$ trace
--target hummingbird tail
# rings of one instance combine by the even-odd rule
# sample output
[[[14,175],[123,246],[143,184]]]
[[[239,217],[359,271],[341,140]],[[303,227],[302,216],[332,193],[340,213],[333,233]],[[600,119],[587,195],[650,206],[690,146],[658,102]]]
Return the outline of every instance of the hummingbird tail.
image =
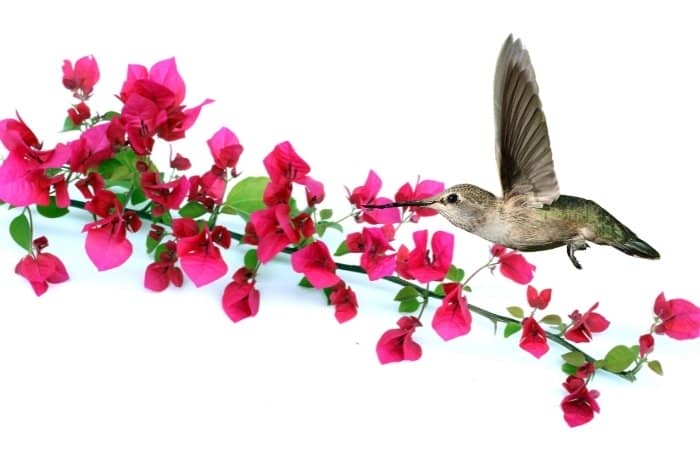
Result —
[[[644,241],[634,235],[624,243],[613,244],[615,248],[629,255],[649,259],[659,259],[660,255],[654,248]]]

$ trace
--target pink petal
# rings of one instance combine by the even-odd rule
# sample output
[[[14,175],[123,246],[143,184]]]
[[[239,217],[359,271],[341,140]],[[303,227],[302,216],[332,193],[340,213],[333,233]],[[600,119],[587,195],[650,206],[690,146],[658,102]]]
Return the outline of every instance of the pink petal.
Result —
[[[155,262],[148,265],[145,271],[144,281],[144,285],[147,289],[158,292],[165,290],[168,286],[170,282],[168,274],[169,265],[161,262]]]
[[[149,78],[153,81],[166,87],[175,94],[175,103],[180,104],[184,100],[186,91],[185,84],[177,69],[175,58],[169,58],[156,63],[150,68]]]
[[[220,251],[216,246],[211,245],[204,250],[192,251],[180,257],[180,263],[184,272],[194,283],[198,288],[212,282],[227,274],[228,268],[221,256]]]
[[[132,244],[125,238],[123,225],[120,226],[121,233],[113,234],[111,226],[107,225],[100,228],[91,228],[87,230],[85,249],[89,258],[97,268],[100,271],[111,269],[121,265],[129,258],[132,253]]]

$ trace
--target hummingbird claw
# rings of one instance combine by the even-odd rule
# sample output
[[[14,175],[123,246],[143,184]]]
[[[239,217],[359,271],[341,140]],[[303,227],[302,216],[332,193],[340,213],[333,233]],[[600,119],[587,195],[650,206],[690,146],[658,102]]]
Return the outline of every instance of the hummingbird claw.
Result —
[[[582,270],[582,266],[575,256],[575,252],[578,250],[585,250],[590,246],[586,243],[578,245],[573,242],[569,242],[567,245],[567,255],[576,269]]]

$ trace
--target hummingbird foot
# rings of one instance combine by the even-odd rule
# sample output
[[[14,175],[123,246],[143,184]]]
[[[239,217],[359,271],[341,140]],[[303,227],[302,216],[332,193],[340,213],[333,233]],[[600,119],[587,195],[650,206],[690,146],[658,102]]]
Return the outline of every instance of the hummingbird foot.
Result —
[[[586,242],[578,243],[572,241],[572,242],[567,243],[567,254],[572,263],[574,267],[580,270],[583,268],[575,256],[575,252],[581,250],[585,250],[590,246]]]

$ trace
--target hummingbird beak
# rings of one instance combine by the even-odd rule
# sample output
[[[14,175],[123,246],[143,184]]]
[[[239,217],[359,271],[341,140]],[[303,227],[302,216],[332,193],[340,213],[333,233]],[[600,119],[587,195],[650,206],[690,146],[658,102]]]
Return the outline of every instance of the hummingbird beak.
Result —
[[[385,204],[381,204],[377,205],[369,204],[363,205],[364,208],[375,209],[379,209],[395,207],[428,207],[438,201],[432,199],[423,200],[400,202],[394,202]]]

